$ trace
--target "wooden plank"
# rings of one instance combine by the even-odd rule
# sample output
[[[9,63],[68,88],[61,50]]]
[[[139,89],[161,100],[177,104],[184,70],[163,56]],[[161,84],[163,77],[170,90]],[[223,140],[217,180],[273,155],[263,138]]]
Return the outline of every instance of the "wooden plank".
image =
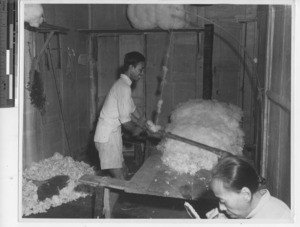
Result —
[[[180,174],[170,170],[169,168],[162,164],[160,169],[157,173],[155,179],[152,181],[148,190],[148,194],[152,194],[153,195],[169,197],[187,199],[197,199],[203,196],[203,194],[207,192],[208,188],[208,184],[210,177],[210,172],[204,170],[200,171],[194,176],[187,174]]]
[[[271,55],[267,80],[268,80],[268,96],[267,103],[270,107],[270,111],[268,121],[269,121],[267,131],[265,135],[266,139],[266,163],[264,167],[267,174],[267,186],[272,194],[290,205],[290,200],[291,196],[290,191],[291,186],[290,177],[290,170],[291,166],[290,159],[291,155],[290,146],[290,112],[285,110],[290,108],[290,81],[291,68],[290,70],[291,52],[290,44],[291,36],[291,28],[290,9],[284,9],[284,6],[278,6],[271,8],[271,18],[274,23],[274,33],[270,34],[271,38],[275,41],[270,43],[271,47],[277,47],[272,49]]]
[[[93,198],[94,196],[93,203],[94,203],[93,206],[94,207],[93,212],[93,217],[96,218],[101,218],[103,215],[103,208],[104,192],[104,188],[102,187],[96,187],[94,193]]]
[[[102,105],[105,97],[109,91],[113,84],[118,78],[119,74],[117,70],[119,66],[119,39],[117,38],[99,37],[98,40],[98,59],[97,63],[98,77],[98,103],[97,107],[100,108]]]
[[[105,187],[123,190],[128,193],[142,194],[185,199],[197,199],[201,197],[207,198],[213,195],[208,190],[211,177],[210,171],[204,170],[198,171],[195,175],[185,174],[180,174],[166,166],[161,159],[161,155],[157,152],[148,158],[144,164],[132,178],[130,181],[123,180],[107,177],[103,177],[92,175],[85,175],[80,178],[79,182],[90,185],[94,187]]]
[[[282,96],[275,93],[275,92],[269,90],[265,92],[267,96],[270,100],[271,101],[275,104],[279,106],[286,111],[290,112],[291,108],[291,104],[289,100]]]
[[[195,98],[197,99],[202,98],[203,90],[203,65],[204,57],[203,53],[204,45],[204,34],[199,32],[198,34],[197,32],[197,53],[196,57],[195,74],[195,88],[196,94]]]
[[[125,191],[130,193],[147,194],[147,191],[152,181],[155,177],[157,173],[157,172],[160,168],[159,162],[160,158],[160,156],[156,154],[150,156],[143,165],[138,171],[132,178],[130,181],[130,185],[127,186],[129,186]]]
[[[291,136],[291,117],[290,113],[291,87],[291,20],[291,6],[285,6],[282,8],[278,8],[278,13],[282,14],[283,19],[282,23],[284,36],[283,35],[282,42],[283,49],[282,56],[282,62],[280,82],[280,98],[282,98],[283,104],[289,108],[287,112],[280,109],[279,126],[279,153],[278,157],[279,161],[278,182],[279,182],[278,193],[278,197],[290,206],[291,204]]]
[[[86,174],[87,175],[83,175],[78,181],[81,183],[90,185],[96,187],[107,187],[120,190],[124,190],[125,187],[127,187],[127,181],[119,179],[108,177],[103,177],[94,175]]]
[[[279,162],[278,169],[278,198],[279,198],[284,201],[287,205],[291,206],[291,139],[290,137],[291,133],[290,114],[282,110],[280,110],[281,113],[279,123],[279,128],[280,132],[279,137],[279,145],[278,164]]]
[[[126,11],[127,5],[125,4],[93,4],[91,13],[92,15],[92,29],[112,29],[116,30],[123,29],[131,29],[131,24],[130,26],[129,20],[126,19]]]
[[[168,33],[169,31],[170,30],[156,29],[147,29],[145,30],[131,29],[88,29],[77,29],[78,32],[88,34],[96,34],[99,36],[111,36],[126,35],[130,34],[134,35],[153,34],[164,33]],[[187,32],[200,32],[204,31],[204,29],[200,27],[201,28],[173,29],[172,28],[172,32],[176,33]]]
[[[280,113],[279,114],[280,109],[275,105],[272,103],[270,103],[270,111],[269,120],[270,122],[268,132],[268,147],[267,166],[267,177],[266,175],[267,182],[267,186],[270,191],[274,196],[278,197],[278,187],[280,183],[278,178],[279,164],[279,156],[278,158],[279,152],[279,130],[280,132],[278,121],[279,121]],[[276,124],[272,124],[272,122],[277,122]]]
[[[243,111],[243,122],[242,127],[245,134],[245,144],[256,144],[255,132],[254,131],[255,127],[255,123],[260,121],[256,118],[261,115],[254,112],[257,112],[261,105],[256,97],[257,89],[253,90],[252,82],[255,81],[256,74],[254,69],[253,64],[249,58],[247,58],[246,54],[240,47],[240,52],[244,60],[241,60],[242,67],[238,77],[239,81],[237,97],[238,95],[239,101],[238,106],[242,107]],[[247,54],[251,56],[257,56],[258,38],[257,25],[257,21],[249,21],[245,23],[241,23],[242,27],[241,33],[241,37],[243,37],[244,42],[243,44],[247,51]],[[259,77],[260,86],[262,86],[262,81]]]
[[[133,177],[128,184],[128,186],[125,190],[125,192],[132,193],[154,195],[158,196],[167,197],[187,199],[197,199],[200,197],[205,196],[207,192],[210,179],[210,171],[202,170],[198,172],[193,176],[189,174],[180,174],[176,171],[172,170],[163,163],[161,159],[161,155],[157,153],[149,157],[141,168]]]
[[[271,85],[272,69],[273,54],[274,32],[274,26],[275,28],[274,19],[275,15],[272,7],[268,7],[268,8],[264,10],[268,10],[267,23],[265,26],[267,28],[266,47],[266,51],[262,51],[260,52],[264,52],[260,58],[264,62],[266,59],[266,65],[265,70],[262,66],[262,69],[258,72],[264,72],[266,69],[265,84],[266,89],[270,89]],[[262,162],[261,160],[262,165],[261,168],[262,172],[262,176],[265,177],[268,175],[267,171],[269,151],[269,128],[271,124],[270,123],[270,102],[265,95],[264,100],[264,113],[263,134],[263,138],[262,136],[263,143]],[[266,52],[266,56],[264,56],[265,52]]]

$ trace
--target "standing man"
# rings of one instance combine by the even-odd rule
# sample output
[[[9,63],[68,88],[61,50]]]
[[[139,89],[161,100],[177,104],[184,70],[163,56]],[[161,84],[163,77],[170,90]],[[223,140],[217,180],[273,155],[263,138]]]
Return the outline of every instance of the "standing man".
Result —
[[[124,59],[123,72],[118,80],[113,85],[106,98],[99,117],[94,138],[95,145],[99,153],[100,163],[102,170],[107,170],[113,178],[124,179],[125,177],[123,168],[124,166],[124,161],[122,151],[122,142],[121,125],[134,136],[139,135],[142,131],[138,125],[145,125],[145,119],[135,106],[131,94],[131,83],[137,81],[144,75],[145,65],[145,58],[141,53],[133,51],[126,54]],[[111,198],[110,207],[113,207],[116,199]],[[106,211],[104,206],[104,214],[106,212],[110,213],[110,211]],[[137,118],[137,123],[132,120]],[[106,216],[110,216],[108,213]]]

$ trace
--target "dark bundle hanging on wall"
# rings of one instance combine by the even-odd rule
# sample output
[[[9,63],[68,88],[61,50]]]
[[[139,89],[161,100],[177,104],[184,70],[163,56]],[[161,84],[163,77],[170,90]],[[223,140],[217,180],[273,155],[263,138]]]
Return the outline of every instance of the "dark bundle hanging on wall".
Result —
[[[31,104],[40,111],[40,112],[43,116],[45,113],[45,105],[46,97],[44,93],[43,81],[42,80],[38,71],[36,69],[33,74],[33,77],[30,78],[32,79],[28,82],[27,87],[30,93]]]

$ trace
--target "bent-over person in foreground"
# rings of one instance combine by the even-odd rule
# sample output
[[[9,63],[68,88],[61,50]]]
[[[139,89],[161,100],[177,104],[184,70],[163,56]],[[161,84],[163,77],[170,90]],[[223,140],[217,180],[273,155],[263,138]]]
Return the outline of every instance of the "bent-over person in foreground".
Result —
[[[206,215],[208,219],[212,219],[216,218],[220,219],[224,218],[247,219],[291,219],[291,212],[289,207],[282,201],[270,195],[269,190],[260,188],[260,178],[259,176],[251,164],[242,158],[235,156],[232,156],[221,159],[212,172],[211,188],[215,195],[219,200],[219,207],[209,211]]]

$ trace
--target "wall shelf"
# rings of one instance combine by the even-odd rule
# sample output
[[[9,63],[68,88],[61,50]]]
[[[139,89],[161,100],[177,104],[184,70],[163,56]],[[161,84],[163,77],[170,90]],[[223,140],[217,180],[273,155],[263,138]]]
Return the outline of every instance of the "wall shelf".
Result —
[[[41,23],[39,27],[38,28],[30,26],[28,22],[25,22],[24,26],[26,27],[24,28],[30,31],[42,33],[49,33],[53,31],[53,32],[57,33],[68,34],[66,33],[70,30],[69,29],[62,27],[49,24],[45,22]]]

